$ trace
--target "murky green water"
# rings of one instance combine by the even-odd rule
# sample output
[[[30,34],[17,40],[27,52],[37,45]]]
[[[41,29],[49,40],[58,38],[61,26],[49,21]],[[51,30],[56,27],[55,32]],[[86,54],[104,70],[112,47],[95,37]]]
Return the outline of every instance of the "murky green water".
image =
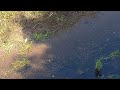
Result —
[[[115,50],[120,50],[120,12],[118,11],[102,11],[104,12],[99,12],[97,16],[94,18],[90,19],[83,19],[77,24],[73,27],[71,29],[69,32],[62,32],[53,38],[46,41],[45,43],[49,44],[51,47],[46,53],[43,59],[48,60],[50,60],[50,62],[45,65],[45,69],[42,71],[37,70],[30,76],[26,76],[26,78],[38,78],[43,79],[41,78],[49,79],[47,78],[58,79],[92,79],[96,78],[94,69],[95,67],[95,63],[98,58],[106,56],[111,52]],[[118,59],[111,60],[104,62],[104,64],[102,70],[102,76],[106,77],[110,75],[115,75],[115,74],[119,76],[120,74],[120,68],[119,70],[120,64],[120,58],[116,58]],[[52,58],[49,57],[49,55],[52,55]],[[46,73],[44,74],[41,72],[45,72]],[[48,74],[47,77],[45,74]]]

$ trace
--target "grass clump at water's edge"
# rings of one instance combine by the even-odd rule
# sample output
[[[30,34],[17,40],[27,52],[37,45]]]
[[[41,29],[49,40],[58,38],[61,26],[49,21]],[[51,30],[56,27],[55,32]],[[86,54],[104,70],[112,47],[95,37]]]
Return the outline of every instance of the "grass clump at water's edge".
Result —
[[[40,33],[38,32],[34,34],[33,35],[34,40],[37,41],[41,41],[47,39],[54,34],[54,31],[47,31],[43,33],[41,31]]]
[[[27,58],[23,57],[22,58],[18,58],[13,64],[12,62],[12,65],[15,70],[19,70],[23,68],[29,64],[30,62]]]

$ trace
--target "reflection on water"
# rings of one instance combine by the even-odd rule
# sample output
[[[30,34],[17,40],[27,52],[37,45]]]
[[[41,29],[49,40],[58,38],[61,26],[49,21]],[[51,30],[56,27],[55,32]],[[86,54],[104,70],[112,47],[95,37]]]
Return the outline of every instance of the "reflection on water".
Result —
[[[104,12],[97,13],[99,14],[94,18],[90,19],[82,19],[81,22],[77,24],[73,27],[71,29],[69,32],[62,32],[60,33],[55,37],[46,41],[45,43],[49,44],[51,47],[50,49],[46,51],[46,55],[44,57],[45,60],[49,60],[49,62],[48,63],[44,65],[45,69],[44,73],[49,75],[47,77],[41,74],[41,72],[37,71],[37,74],[36,71],[32,77],[37,78],[74,78],[89,79],[96,78],[95,75],[95,71],[94,71],[96,59],[103,57],[107,55],[111,52],[120,48],[120,12],[118,11],[104,11]],[[111,74],[120,74],[120,69],[116,69],[109,63],[111,62],[105,62],[104,65],[102,73],[104,76]],[[114,66],[118,66],[119,68],[119,60],[115,61],[111,61],[114,63]],[[97,71],[96,72],[96,76],[101,76],[101,73]],[[50,54],[52,57],[51,59],[49,56]]]

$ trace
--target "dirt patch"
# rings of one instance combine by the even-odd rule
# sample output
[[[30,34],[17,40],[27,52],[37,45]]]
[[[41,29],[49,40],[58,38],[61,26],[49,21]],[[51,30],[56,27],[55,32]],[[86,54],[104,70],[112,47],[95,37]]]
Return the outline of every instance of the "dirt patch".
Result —
[[[25,78],[22,76],[26,74],[26,75],[30,74],[34,72],[34,70],[39,69],[39,70],[43,70],[43,67],[46,62],[46,61],[42,59],[42,55],[43,57],[46,51],[49,47],[49,46],[43,43],[40,44],[33,44],[33,46],[31,48],[30,52],[23,56],[27,57],[28,57],[28,58],[30,62],[29,67],[24,68],[18,71],[13,68],[11,64],[11,63],[15,62],[16,58],[21,57],[21,55],[18,55],[20,54],[14,52],[7,56],[3,56],[3,57],[1,56],[0,58],[4,58],[4,59],[0,61],[0,74],[1,78],[5,79],[3,78],[15,79],[20,78],[18,79]],[[5,55],[4,53],[3,55]]]
[[[13,58],[17,56],[16,55],[15,53],[10,53],[12,54],[7,55],[9,54],[5,54],[1,57],[0,58],[1,59],[0,62],[0,78],[4,78],[2,79],[7,78],[20,78],[20,74],[17,74],[13,68],[12,69],[11,63],[15,61],[15,58]]]

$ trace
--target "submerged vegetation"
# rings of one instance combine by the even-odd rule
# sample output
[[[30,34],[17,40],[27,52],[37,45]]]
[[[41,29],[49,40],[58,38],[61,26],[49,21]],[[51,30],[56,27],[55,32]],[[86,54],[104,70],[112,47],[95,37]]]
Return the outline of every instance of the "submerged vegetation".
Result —
[[[102,60],[97,60],[96,63],[95,69],[97,70],[101,70],[103,66],[102,62],[100,61]]]
[[[102,57],[96,61],[95,70],[99,71],[100,73],[100,69],[101,70],[103,66],[103,62],[106,60],[113,59],[120,57],[120,51],[118,50],[116,50],[112,52],[107,56],[106,57]],[[113,75],[111,76],[106,77],[109,78],[114,78],[119,76],[117,75],[118,76],[114,75],[116,76]]]
[[[101,70],[103,67],[103,61],[102,63],[103,58],[99,58],[101,59],[96,60],[95,69],[95,74],[97,78],[100,78],[101,76]]]
[[[113,58],[115,58],[120,57],[120,51],[118,50],[114,50],[116,51],[111,52],[108,57]]]

